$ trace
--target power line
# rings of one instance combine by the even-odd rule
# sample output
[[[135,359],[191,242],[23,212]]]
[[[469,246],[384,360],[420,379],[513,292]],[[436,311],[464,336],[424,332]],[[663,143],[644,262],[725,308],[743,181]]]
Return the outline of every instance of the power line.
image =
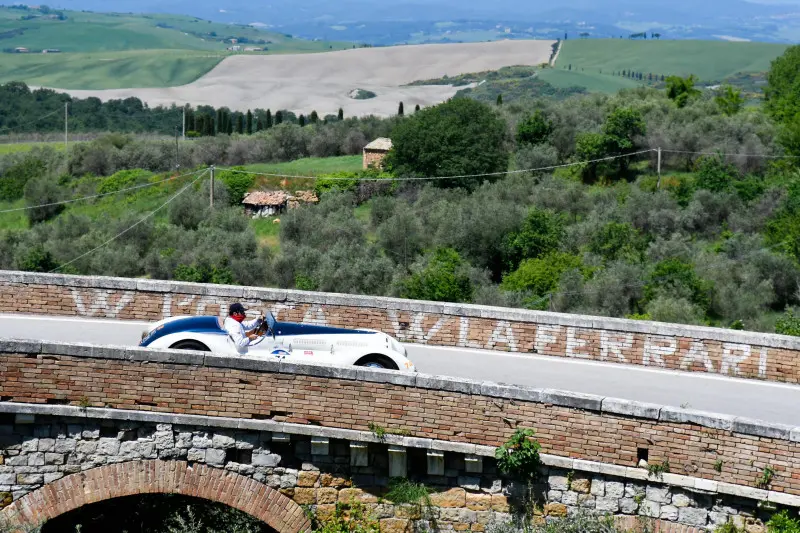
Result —
[[[51,274],[65,267],[70,265],[104,247],[146,221],[169,204],[209,172],[209,169],[206,169],[194,180],[188,184],[164,203],[131,226],[89,251],[50,271]]]
[[[36,119],[29,123],[29,125],[34,124],[61,112],[63,110],[59,109],[57,110],[42,116]],[[11,130],[15,129],[9,126],[5,126],[0,128],[0,132],[7,130]],[[14,119],[18,121],[20,120],[24,120],[24,116],[20,116]]]
[[[192,172],[177,176],[168,178],[154,182],[144,184],[122,189],[116,191],[73,199],[25,207],[2,210],[0,210],[0,214],[23,211],[73,203],[81,201],[105,197],[122,193],[154,186],[162,184],[166,182],[182,178],[194,174],[199,171],[194,171]]]
[[[550,170],[597,163],[639,155],[656,151],[656,149],[648,149],[627,154],[617,155],[589,160],[536,168],[475,174],[447,176],[415,177],[359,178],[332,177],[320,176],[302,176],[250,171],[228,168],[224,168],[218,169],[231,172],[264,176],[277,177],[291,179],[315,179],[359,181],[419,181],[442,180],[472,178],[497,176]]]
[[[748,157],[774,159],[793,159],[800,158],[800,156],[786,155],[776,155],[754,154],[729,153],[715,152],[706,152],[686,151],[662,149],[662,153],[684,154],[697,155],[721,156],[732,157]]]

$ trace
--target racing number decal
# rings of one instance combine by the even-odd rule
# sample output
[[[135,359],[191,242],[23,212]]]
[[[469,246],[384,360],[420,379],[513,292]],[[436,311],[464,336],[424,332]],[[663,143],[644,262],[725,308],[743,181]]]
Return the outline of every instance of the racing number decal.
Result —
[[[413,364],[409,361],[407,361],[404,363],[406,368],[410,368],[412,365]]]
[[[305,352],[304,350],[304,355],[307,356],[313,356],[315,352],[307,350]]]

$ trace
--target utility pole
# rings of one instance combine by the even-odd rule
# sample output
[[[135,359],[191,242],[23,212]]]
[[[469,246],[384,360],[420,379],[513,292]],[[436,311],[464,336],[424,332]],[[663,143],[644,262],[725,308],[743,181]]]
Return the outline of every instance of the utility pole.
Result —
[[[65,153],[67,152],[68,146],[68,107],[69,103],[65,101],[65,115],[64,119],[65,129],[65,135],[64,139],[65,149]]]
[[[176,125],[175,131],[176,151],[176,161],[175,168],[176,166],[176,171],[179,170],[180,166],[179,151],[179,129]]]
[[[183,124],[182,131],[182,140],[185,140],[186,136],[186,108],[184,105],[183,111],[183,115],[182,126]]]
[[[662,148],[658,147],[657,152],[657,172],[658,178],[657,185],[657,189],[660,189],[661,175],[661,149]]]
[[[210,206],[213,210],[214,204],[214,195],[215,173],[215,167],[213,164],[210,168]]]

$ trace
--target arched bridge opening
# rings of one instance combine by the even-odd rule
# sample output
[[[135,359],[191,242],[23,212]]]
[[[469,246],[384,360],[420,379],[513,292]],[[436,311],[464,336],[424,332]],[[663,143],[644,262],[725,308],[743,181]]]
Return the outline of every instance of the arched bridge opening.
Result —
[[[85,506],[116,499],[146,494],[172,494],[211,501],[236,509],[266,524],[278,533],[299,533],[310,531],[310,522],[299,505],[276,490],[262,483],[236,473],[200,464],[190,464],[184,461],[139,460],[101,466],[58,479],[23,497],[0,511],[0,522],[8,531],[24,532]]]

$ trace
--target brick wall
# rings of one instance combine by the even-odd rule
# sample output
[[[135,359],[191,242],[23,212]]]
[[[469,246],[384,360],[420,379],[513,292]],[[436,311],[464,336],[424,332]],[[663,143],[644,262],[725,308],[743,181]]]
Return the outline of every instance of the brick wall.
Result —
[[[347,327],[367,327],[381,330],[405,342],[498,350],[656,367],[695,372],[707,372],[789,383],[800,383],[800,338],[721,329],[491,307],[273,289],[221,286],[131,279],[54,275],[0,271],[0,313],[37,312],[44,314],[114,318],[124,320],[159,320],[164,317],[185,314],[221,314],[231,301],[241,301],[255,310],[272,311],[279,320],[293,321]]]
[[[64,404],[262,420],[367,431],[370,422],[385,427],[389,433],[406,433],[419,438],[491,446],[502,444],[516,427],[534,427],[546,453],[633,468],[639,464],[638,455],[646,451],[651,465],[668,461],[673,473],[754,488],[768,464],[775,472],[768,488],[781,493],[800,495],[800,429],[790,427],[586,395],[397,372],[281,363],[210,355],[199,352],[161,351],[7,341],[0,343],[0,397],[5,402]],[[765,500],[768,491],[752,489],[749,496]]]
[[[383,159],[387,156],[387,152],[383,151],[363,150],[363,169],[368,169],[370,166],[381,167]]]

